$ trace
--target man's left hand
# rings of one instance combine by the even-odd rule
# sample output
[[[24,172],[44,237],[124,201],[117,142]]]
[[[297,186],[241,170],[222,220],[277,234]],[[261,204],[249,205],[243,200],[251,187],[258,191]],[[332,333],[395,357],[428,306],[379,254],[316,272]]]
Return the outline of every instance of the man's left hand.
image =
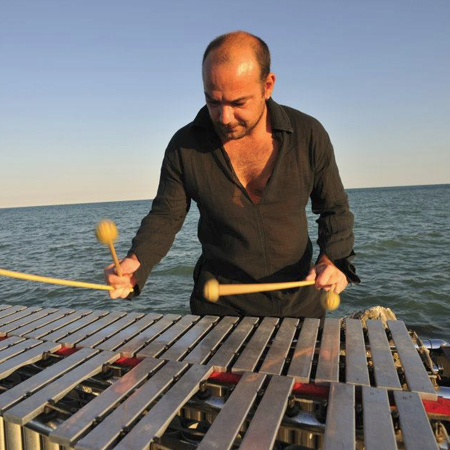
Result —
[[[318,289],[322,289],[328,291],[334,286],[334,293],[340,294],[345,289],[348,284],[347,278],[344,273],[337,268],[326,255],[322,255],[318,262],[310,271],[305,280],[315,280],[315,287]]]

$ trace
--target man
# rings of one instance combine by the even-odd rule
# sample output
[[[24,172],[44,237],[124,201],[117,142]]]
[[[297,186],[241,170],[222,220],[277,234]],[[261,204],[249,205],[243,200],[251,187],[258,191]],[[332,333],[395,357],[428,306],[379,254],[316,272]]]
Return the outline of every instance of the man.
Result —
[[[200,213],[198,233],[203,251],[194,271],[195,286],[191,298],[191,311],[196,314],[314,317],[323,317],[325,313],[320,301],[319,289],[342,291],[350,281],[359,281],[350,262],[353,257],[353,219],[339,175],[329,137],[318,121],[294,109],[279,105],[271,99],[276,77],[270,70],[270,53],[263,40],[244,32],[234,32],[219,37],[210,43],[204,54],[202,72],[206,104],[193,121],[175,134],[167,148],[162,166],[160,184],[150,212],[143,220],[127,257],[120,263],[124,276],[118,277],[111,265],[105,270],[106,281],[116,288],[110,295],[114,298],[128,296],[131,286],[139,295],[151,270],[168,251],[184,220],[192,199],[197,203]],[[302,279],[315,280],[315,286],[272,292],[221,297],[216,304],[209,303],[203,298],[202,289],[205,281],[214,276],[221,283],[245,283],[291,281]],[[320,256],[315,265],[311,265],[312,245],[308,235],[305,208],[310,197],[314,213],[318,214]]]

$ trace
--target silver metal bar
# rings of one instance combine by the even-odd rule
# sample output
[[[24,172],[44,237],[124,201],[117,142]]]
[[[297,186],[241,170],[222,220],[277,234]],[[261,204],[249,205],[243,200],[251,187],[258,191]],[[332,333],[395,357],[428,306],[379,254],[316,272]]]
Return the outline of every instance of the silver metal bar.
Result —
[[[133,357],[141,348],[149,343],[179,320],[182,316],[173,314],[168,314],[163,316],[160,320],[144,330],[136,336],[128,341],[117,349],[124,356],[129,357]]]
[[[0,319],[2,319],[15,313],[23,310],[27,308],[24,306],[17,305],[0,311]],[[0,321],[0,323],[3,323],[3,321]]]
[[[0,333],[11,334],[17,335],[17,333],[11,333],[12,331],[17,329],[23,326],[34,322],[48,315],[57,311],[56,309],[52,308],[42,309],[38,311],[33,314],[28,315],[20,319],[0,327]]]
[[[97,320],[108,313],[105,311],[94,311],[88,315],[85,315],[79,319],[71,322],[64,326],[42,337],[45,340],[58,341],[63,339],[72,333],[73,333]]]
[[[272,450],[274,445],[277,434],[287,406],[288,400],[294,384],[294,379],[290,377],[273,376],[262,398],[246,432],[243,440],[239,448],[241,450],[251,450],[255,449],[262,450]]]
[[[49,435],[51,441],[67,446],[71,446],[97,422],[102,420],[113,408],[163,364],[164,361],[151,358],[146,358],[116,382],[60,425]]]
[[[407,450],[437,450],[438,446],[422,402],[418,394],[414,392],[394,391],[394,398],[399,414],[400,426],[402,431],[403,441]]]
[[[367,325],[370,345],[370,349],[373,363],[374,375],[377,387],[400,390],[402,389],[394,363],[384,327],[381,321],[375,320],[368,320]]]
[[[1,351],[0,352],[0,363],[2,363],[8,359],[13,357],[40,344],[42,343],[42,341],[31,339],[27,339],[29,340],[24,340]]]
[[[97,345],[96,348],[104,350],[114,351],[128,342],[148,328],[157,321],[164,317],[160,314],[151,313],[146,315],[122,330],[117,334]]]
[[[11,422],[23,425],[44,411],[46,404],[50,402],[56,402],[76,386],[84,380],[98,373],[102,370],[104,364],[111,363],[119,358],[119,354],[111,352],[102,352],[75,369],[59,378],[42,389],[11,408],[3,414],[4,419]]]
[[[407,383],[410,390],[418,393],[422,398],[436,401],[438,397],[425,369],[424,365],[411,339],[404,323],[400,321],[388,321],[388,325],[395,343],[400,360],[403,367]]]
[[[339,381],[339,368],[340,346],[340,333],[341,323],[340,319],[326,318],[324,324],[319,354],[318,365],[315,378],[316,384],[326,384]]]
[[[127,313],[120,311],[118,312],[112,312],[104,316],[73,333],[69,335],[58,340],[58,341],[62,343],[67,347],[74,347],[78,342],[87,338],[98,331],[107,326],[114,323]]]
[[[260,373],[279,375],[282,373],[291,345],[295,335],[299,319],[291,318],[284,318],[280,327],[278,330],[274,339],[270,346],[269,350],[259,370]]]
[[[184,404],[199,390],[200,383],[208,377],[212,371],[212,368],[198,365],[193,365],[177,382],[136,425],[115,448],[117,450],[142,450],[148,448],[149,443],[156,437],[160,437],[164,432],[173,418]]]
[[[254,328],[258,321],[258,319],[253,317],[244,317],[221,347],[217,351],[208,363],[208,364],[213,366],[215,370],[221,372],[226,371],[232,360]]]
[[[32,338],[40,339],[47,335],[68,325],[78,320],[83,317],[92,313],[92,311],[88,310],[79,310],[72,314],[68,314],[64,315],[60,318],[56,318],[56,320],[45,325],[41,327],[31,329],[20,334],[25,337]]]
[[[309,383],[313,358],[315,350],[318,331],[320,323],[319,319],[306,318],[303,323],[301,330],[288,372],[288,375],[294,377],[296,381],[303,383]]]
[[[40,319],[32,322],[17,329],[15,329],[13,334],[17,336],[24,336],[24,335],[55,321],[59,319],[75,312],[74,310],[66,308],[62,308],[57,310],[53,313],[46,315]]]
[[[166,351],[159,356],[166,360],[180,360],[207,334],[218,321],[220,317],[214,316],[204,316],[186,333],[179,339]]]
[[[361,322],[360,320],[354,319],[345,319],[346,341],[346,362],[345,366],[346,374],[346,383],[350,384],[370,386],[370,382],[367,364],[366,350]]]
[[[42,359],[45,354],[49,352],[51,353],[56,351],[61,348],[61,344],[50,342],[45,342],[30,349],[20,354],[1,363],[0,364],[0,380],[8,376],[16,370],[21,367],[35,362]]]
[[[79,350],[79,351],[58,362],[39,373],[6,391],[0,395],[0,412],[4,414],[6,409],[14,405],[26,397],[32,394],[41,388],[47,385],[53,381],[99,352],[88,348]]]
[[[355,390],[354,386],[341,383],[331,383],[327,413],[323,450],[355,450],[355,410],[354,406],[355,398]]]
[[[88,347],[93,348],[118,333],[123,329],[136,322],[136,321],[145,315],[141,313],[132,312],[127,314],[115,322],[101,329],[97,329],[95,333],[77,343],[77,347]]]
[[[379,388],[368,387],[364,386],[362,390],[363,406],[364,442],[366,450],[397,450],[396,438],[392,419],[388,395],[386,390]]]
[[[147,408],[174,382],[174,378],[178,376],[187,369],[188,364],[170,361],[158,371],[145,383],[138,389],[124,402],[119,406],[86,436],[79,441],[75,447],[77,450],[96,449],[106,449],[116,442],[121,432],[129,428],[144,411]]]
[[[193,363],[204,364],[228,334],[238,320],[238,317],[228,316],[221,318],[220,322],[205,336],[183,360],[186,362]]]
[[[208,450],[212,448],[216,450],[230,450],[237,435],[255,400],[257,394],[267,376],[263,374],[251,373],[245,373],[233,391],[230,397],[216,418],[200,444],[197,450]]]
[[[181,336],[199,320],[200,320],[200,316],[194,315],[186,315],[150,343],[146,345],[136,353],[138,358],[151,357],[158,357],[164,350],[168,348]]]
[[[254,370],[272,335],[280,319],[273,317],[265,317],[254,333],[235,363],[231,369],[233,373],[243,373],[247,371],[254,371]]]

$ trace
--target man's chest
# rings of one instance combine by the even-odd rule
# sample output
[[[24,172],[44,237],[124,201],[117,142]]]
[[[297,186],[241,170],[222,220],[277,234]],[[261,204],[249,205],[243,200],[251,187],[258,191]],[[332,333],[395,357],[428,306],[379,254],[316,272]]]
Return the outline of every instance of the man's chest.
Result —
[[[269,179],[273,171],[278,154],[279,146],[278,141],[272,139],[256,144],[250,144],[232,143],[232,145],[225,145],[224,148],[227,154],[235,174],[254,202],[259,202]]]

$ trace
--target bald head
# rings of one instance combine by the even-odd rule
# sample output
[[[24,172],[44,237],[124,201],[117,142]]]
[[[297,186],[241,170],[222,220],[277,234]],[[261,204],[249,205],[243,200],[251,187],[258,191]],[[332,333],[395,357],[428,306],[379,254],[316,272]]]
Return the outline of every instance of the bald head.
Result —
[[[260,38],[249,33],[240,31],[225,34],[218,37],[209,44],[204,53],[202,62],[203,66],[207,63],[208,65],[223,64],[232,64],[243,57],[251,59],[259,66],[260,78],[262,82],[266,79],[270,72],[270,53],[267,44]]]

